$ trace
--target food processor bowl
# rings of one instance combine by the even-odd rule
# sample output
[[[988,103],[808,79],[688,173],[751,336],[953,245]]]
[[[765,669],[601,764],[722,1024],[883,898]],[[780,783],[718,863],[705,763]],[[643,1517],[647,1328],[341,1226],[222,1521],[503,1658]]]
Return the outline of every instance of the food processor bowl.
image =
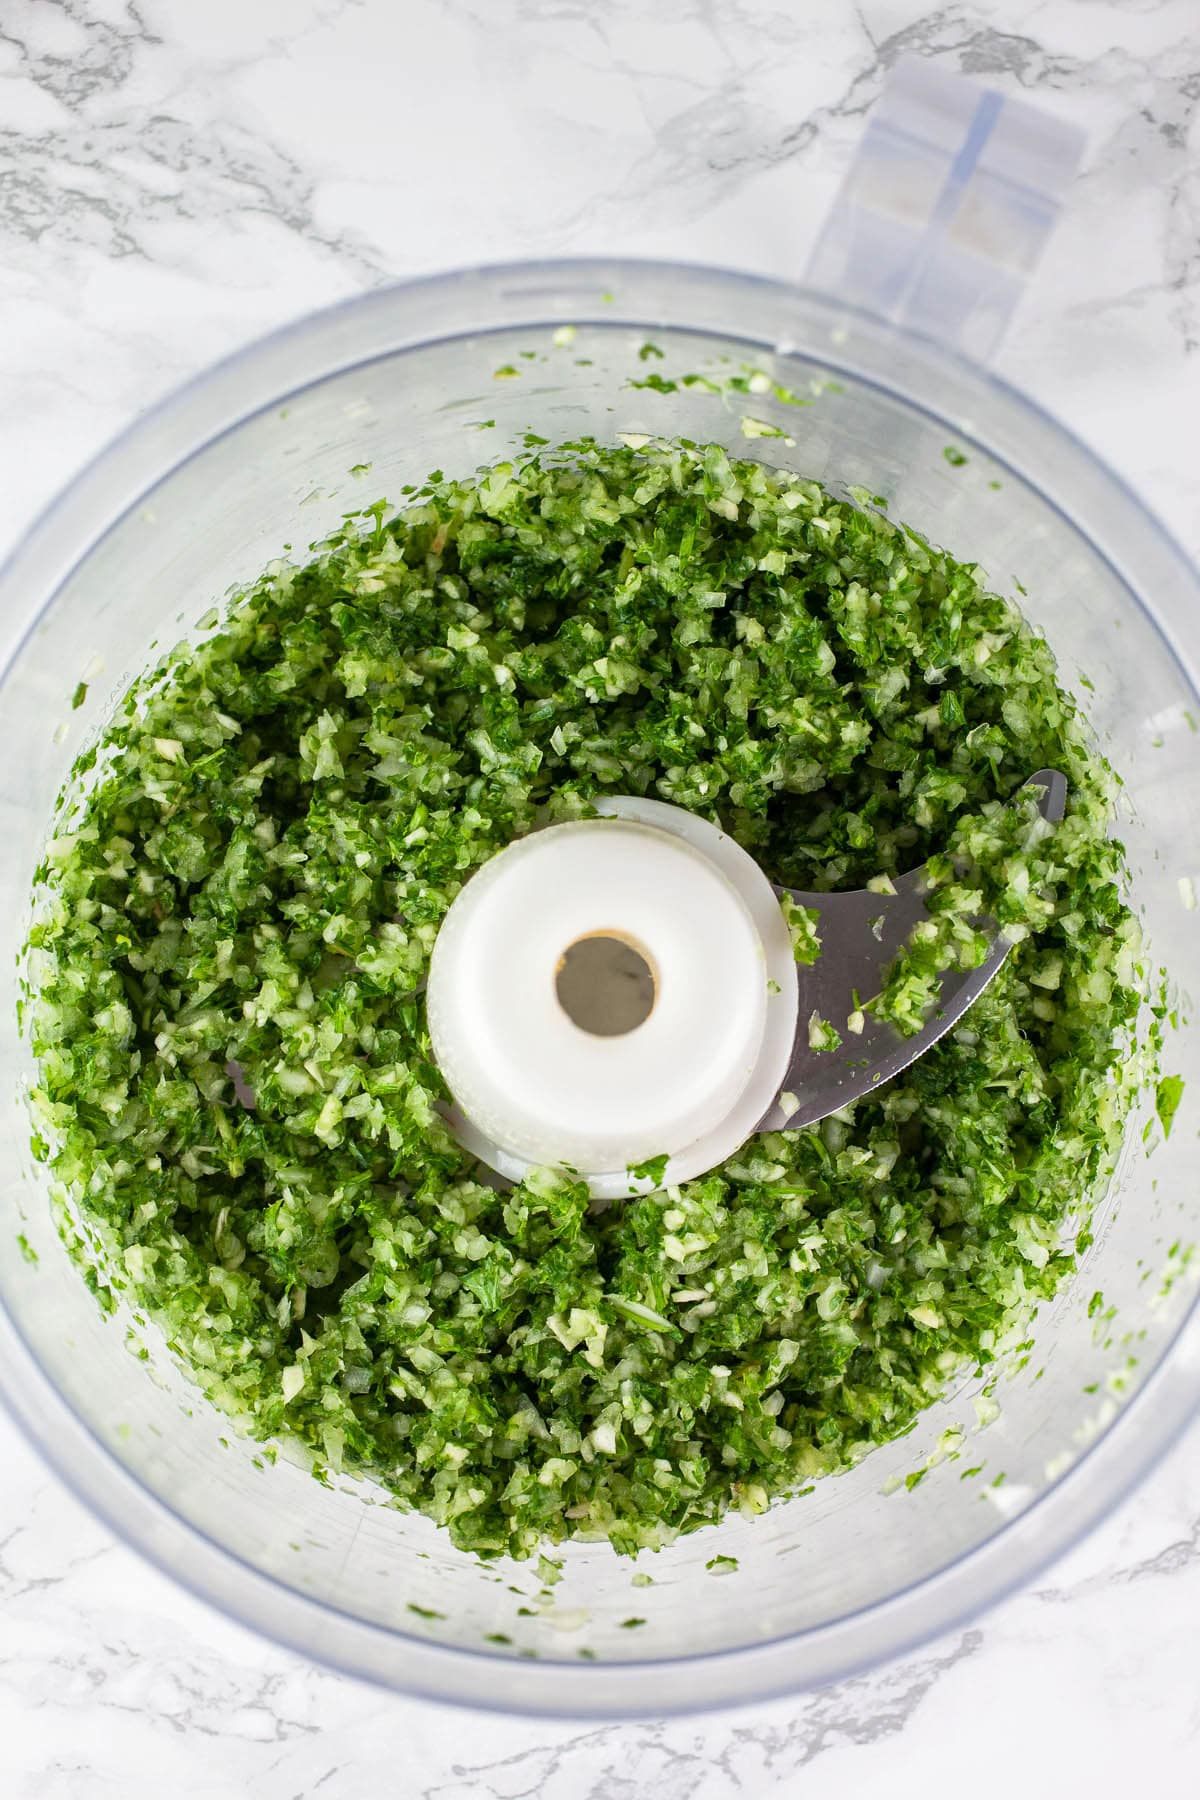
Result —
[[[285,329],[202,376],[128,429],[35,523],[0,577],[0,713],[13,754],[1,769],[4,1093],[0,1375],[9,1406],[60,1477],[137,1549],[218,1608],[306,1655],[410,1693],[512,1711],[592,1717],[706,1708],[827,1682],[949,1628],[1030,1576],[1103,1516],[1179,1434],[1200,1395],[1200,1330],[1188,1251],[1200,1218],[1195,1159],[1200,1032],[1185,996],[1200,989],[1200,945],[1192,884],[1199,866],[1200,579],[1142,503],[1058,423],[952,348],[818,292],[716,270],[649,263],[583,261],[489,267],[380,290]],[[30,1154],[29,1052],[14,1026],[32,883],[68,773],[136,676],[175,641],[209,631],[222,596],[383,495],[396,504],[434,468],[455,475],[525,452],[537,440],[671,435],[712,442],[868,497],[959,556],[973,557],[1043,632],[1123,786],[1119,824],[1153,961],[1166,967],[1181,1001],[1163,1065],[1189,1084],[1168,1138],[1149,1110],[1137,1118],[1076,1278],[1034,1320],[1028,1344],[998,1373],[964,1374],[907,1436],[753,1520],[735,1516],[631,1563],[602,1543],[560,1546],[561,1578],[547,1587],[536,1562],[479,1562],[367,1480],[315,1480],[292,1449],[246,1441],[194,1389],[151,1324],[139,1324],[123,1298],[105,1315],[58,1239],[46,1168]]]
[[[293,555],[379,495],[394,499],[436,467],[455,474],[525,451],[526,438],[679,434],[867,491],[940,544],[975,558],[1046,634],[1124,788],[1121,827],[1152,954],[1184,992],[1199,985],[1191,883],[1200,860],[1200,796],[1194,776],[1200,583],[1183,554],[1121,483],[1036,407],[955,355],[813,292],[700,268],[598,262],[484,269],[376,293],[289,328],[204,376],[133,426],[33,527],[2,577],[6,656],[0,702],[10,741],[22,745],[0,778],[5,837],[4,1008],[13,1020],[32,881],[69,768],[137,674],[176,639],[210,629],[213,603],[290,546]],[[515,1710],[590,1714],[707,1706],[828,1680],[951,1624],[1031,1573],[1104,1513],[1177,1434],[1197,1398],[1200,1346],[1185,1249],[1196,1235],[1195,1127],[1186,1094],[1169,1138],[1138,1120],[1077,1278],[1037,1317],[1023,1361],[985,1398],[982,1378],[966,1378],[903,1439],[761,1517],[699,1531],[635,1566],[598,1544],[567,1544],[549,1601],[534,1564],[480,1564],[368,1482],[319,1483],[281,1447],[272,1462],[197,1395],[153,1331],[101,1311],[55,1234],[44,1167],[29,1154],[28,1052],[12,1026],[2,1040],[7,1061],[0,1348],[8,1403],[67,1482],[143,1552],[222,1608],[306,1653],[407,1690]],[[1200,1033],[1185,1021],[1167,1036],[1166,1067],[1200,1083]],[[140,1362],[125,1345],[131,1328],[151,1353]]]

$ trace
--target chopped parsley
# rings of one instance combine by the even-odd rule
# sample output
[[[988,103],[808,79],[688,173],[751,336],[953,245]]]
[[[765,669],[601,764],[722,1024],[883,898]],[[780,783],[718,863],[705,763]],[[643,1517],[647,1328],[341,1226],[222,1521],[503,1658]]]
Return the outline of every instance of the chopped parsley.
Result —
[[[802,907],[790,894],[785,893],[780,896],[780,904],[789,933],[795,961],[802,965],[810,965],[816,961],[820,953],[819,914],[815,909]]]
[[[841,1035],[831,1023],[823,1019],[815,1011],[809,1015],[807,1031],[808,1047],[819,1054],[837,1049],[842,1041]]]
[[[576,1533],[633,1554],[738,1510],[749,1515],[906,1432],[959,1371],[979,1365],[1071,1274],[1092,1198],[1110,1173],[1140,1076],[1134,1044],[1144,981],[1121,848],[1109,837],[1110,778],[1041,641],[979,574],[909,530],[795,476],[705,446],[561,447],[457,481],[433,476],[397,515],[380,502],[351,518],[301,566],[278,563],[237,598],[205,642],[173,651],[131,694],[80,765],[38,876],[27,966],[37,1133],[55,1179],[59,1225],[104,1305],[121,1293],[154,1319],[204,1392],[250,1434],[302,1441],[317,1473],[367,1471],[470,1550],[526,1556]],[[570,1171],[541,1170],[499,1192],[443,1124],[421,993],[437,927],[466,878],[513,838],[613,793],[648,794],[717,818],[778,882],[810,892],[865,885],[936,858],[928,935],[909,944],[872,1006],[905,1030],[921,1022],[937,968],[980,955],[974,920],[989,914],[1015,947],[961,1024],[901,1075],[820,1126],[756,1138],[707,1176],[596,1211]],[[1071,797],[1053,832],[1012,797],[1037,767],[1062,769]],[[790,916],[798,961],[811,961],[816,933]],[[1168,1081],[1158,1091],[1165,1130],[1179,1097]]]
[[[630,388],[648,390],[665,394],[677,392],[678,383],[653,372],[645,378],[637,380],[631,379],[627,384]]]
[[[1185,1083],[1179,1076],[1169,1075],[1158,1080],[1155,1096],[1156,1112],[1165,1137],[1169,1137],[1174,1119],[1184,1091]]]
[[[670,1159],[668,1153],[661,1153],[638,1164],[629,1165],[627,1171],[629,1178],[634,1181],[649,1181],[656,1187],[660,1186],[667,1166]]]

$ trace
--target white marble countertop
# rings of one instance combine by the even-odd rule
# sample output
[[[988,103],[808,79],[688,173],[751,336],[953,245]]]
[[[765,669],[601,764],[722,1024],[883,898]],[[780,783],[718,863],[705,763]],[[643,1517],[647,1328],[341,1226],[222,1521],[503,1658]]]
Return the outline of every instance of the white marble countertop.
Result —
[[[1200,413],[1200,50],[1194,0],[962,0],[929,13],[919,0],[862,0],[853,8],[786,0],[272,0],[6,0],[0,19],[0,349],[0,539],[5,540],[123,421],[210,359],[286,318],[381,280],[483,259],[609,250],[797,274],[887,66],[906,48],[932,54],[1009,92],[1026,89],[1088,130],[1089,163],[999,362],[1149,495],[1187,545],[1200,552],[1195,420]],[[363,1800],[622,1799],[715,1800],[772,1793],[910,1797],[961,1789],[977,1800],[1052,1793],[1194,1795],[1200,1740],[1195,1621],[1200,1617],[1200,1431],[1194,1431],[1118,1515],[1031,1590],[910,1659],[811,1696],[698,1721],[579,1727],[454,1714],[380,1693],[305,1664],[208,1612],[120,1545],[53,1481],[0,1420],[0,1793],[8,1800],[234,1800]]]

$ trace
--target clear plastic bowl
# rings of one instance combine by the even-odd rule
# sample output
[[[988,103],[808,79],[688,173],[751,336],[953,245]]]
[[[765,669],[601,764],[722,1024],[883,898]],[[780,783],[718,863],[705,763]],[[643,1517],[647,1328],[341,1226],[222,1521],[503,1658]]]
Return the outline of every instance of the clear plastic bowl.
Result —
[[[409,1692],[517,1711],[607,1716],[708,1707],[829,1681],[951,1626],[1029,1576],[1101,1517],[1183,1428],[1200,1383],[1200,1322],[1178,1248],[1195,1238],[1200,1199],[1194,1174],[1200,1031],[1189,1022],[1169,1039],[1168,1065],[1191,1083],[1169,1141],[1150,1150],[1137,1127],[1079,1277],[1035,1322],[1033,1354],[1000,1387],[1001,1415],[976,1435],[973,1379],[924,1416],[913,1435],[751,1523],[737,1518],[641,1561],[654,1585],[633,1588],[633,1567],[603,1546],[567,1546],[552,1609],[540,1609],[531,1565],[482,1566],[364,1484],[328,1489],[283,1456],[269,1465],[190,1389],[161,1346],[147,1365],[127,1353],[125,1317],[105,1318],[57,1241],[21,1095],[28,1057],[12,1023],[31,880],[68,767],[132,677],[236,584],[291,545],[301,550],[352,508],[439,468],[457,473],[520,450],[527,429],[551,440],[632,432],[683,434],[887,497],[892,514],[981,565],[1044,629],[1126,787],[1122,825],[1154,954],[1185,991],[1197,983],[1197,916],[1184,905],[1200,859],[1200,789],[1195,778],[1200,594],[1196,571],[1140,502],[1068,433],[1003,384],[934,345],[793,287],[697,268],[599,262],[499,267],[384,290],[284,330],[203,376],[126,432],[37,522],[0,578],[0,620],[7,640],[0,704],[10,755],[0,774],[4,859],[2,1039],[7,1100],[0,1241],[0,1373],[11,1408],[60,1475],[129,1542],[214,1605],[306,1654]],[[810,406],[631,385],[649,374],[736,373],[748,363],[813,398]],[[952,1425],[967,1429],[964,1451],[905,1487]],[[743,413],[783,425],[796,442],[742,436]],[[70,710],[75,682],[91,673],[87,705]],[[739,1570],[720,1579],[706,1564],[736,1557]],[[638,360],[647,339],[665,354]]]

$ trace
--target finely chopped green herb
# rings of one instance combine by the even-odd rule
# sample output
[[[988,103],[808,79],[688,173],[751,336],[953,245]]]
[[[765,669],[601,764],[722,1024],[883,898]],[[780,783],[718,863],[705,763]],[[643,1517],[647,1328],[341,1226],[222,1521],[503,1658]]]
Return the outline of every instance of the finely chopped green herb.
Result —
[[[276,565],[238,599],[206,643],[177,650],[135,692],[78,774],[40,873],[28,973],[40,1151],[56,1176],[63,1228],[100,1292],[118,1288],[151,1314],[207,1394],[252,1433],[301,1438],[323,1470],[367,1471],[473,1551],[522,1554],[575,1533],[630,1552],[793,1490],[904,1431],[960,1370],[991,1362],[1074,1267],[1073,1238],[1112,1165],[1138,1078],[1131,1056],[1143,976],[1120,848],[1108,838],[1109,779],[1042,643],[980,576],[910,531],[800,479],[704,446],[580,447],[425,485],[398,517],[381,503],[349,521],[302,567]],[[438,924],[469,873],[523,831],[583,814],[601,792],[647,793],[718,818],[778,880],[809,890],[864,884],[939,856],[930,935],[909,946],[874,1005],[906,1030],[919,1024],[940,966],[981,953],[972,919],[987,911],[1019,942],[959,1027],[902,1075],[818,1127],[756,1138],[708,1177],[594,1212],[580,1181],[549,1169],[498,1192],[443,1126],[420,993]],[[1071,790],[1065,821],[1052,831],[1012,797],[1037,767],[1061,768]],[[802,915],[791,920],[801,962],[818,952]]]

